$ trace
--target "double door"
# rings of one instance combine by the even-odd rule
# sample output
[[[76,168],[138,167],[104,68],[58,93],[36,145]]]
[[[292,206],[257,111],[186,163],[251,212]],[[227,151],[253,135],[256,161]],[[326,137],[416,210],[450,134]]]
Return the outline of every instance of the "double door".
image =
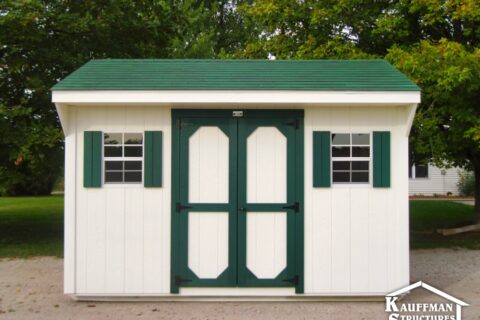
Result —
[[[298,293],[303,290],[303,113],[296,110],[280,111],[253,110],[173,110],[172,183],[172,270],[171,287],[174,294],[182,287],[296,287]]]

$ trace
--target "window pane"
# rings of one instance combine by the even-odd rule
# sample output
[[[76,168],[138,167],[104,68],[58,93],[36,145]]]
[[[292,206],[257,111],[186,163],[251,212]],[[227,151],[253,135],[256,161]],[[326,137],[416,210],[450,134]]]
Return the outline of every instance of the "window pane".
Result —
[[[143,138],[141,133],[125,133],[124,137],[125,139],[125,144],[142,144],[142,142]]]
[[[122,134],[120,133],[105,133],[104,136],[104,144],[122,144]]]
[[[332,134],[332,144],[335,145],[350,145],[350,134]]]
[[[125,182],[141,182],[142,180],[142,172],[140,171],[136,171],[134,172],[125,172]]]
[[[350,147],[332,147],[332,157],[350,157]]]
[[[105,164],[105,170],[123,170],[123,162],[121,161],[106,161]]]
[[[123,178],[122,180],[123,173],[121,172],[105,172],[105,182],[123,182]]]
[[[369,151],[370,147],[354,147],[356,146],[352,147],[352,156],[355,157],[369,157],[370,155]]]
[[[125,157],[142,157],[142,149],[141,145],[140,147],[134,146],[136,147],[130,146],[125,146]]]
[[[140,161],[125,161],[125,170],[142,170],[142,162]]]
[[[428,166],[426,165],[415,165],[415,177],[418,178],[428,178]]]
[[[364,182],[368,183],[369,181],[369,176],[368,172],[352,172],[352,182]]]
[[[122,157],[122,148],[120,145],[119,147],[115,146],[105,146],[104,149],[104,156],[107,157]]]
[[[352,144],[355,145],[369,145],[369,134],[352,134]]]
[[[334,161],[333,164],[333,170],[344,170],[349,171],[350,169],[350,161]]]
[[[333,181],[334,182],[350,182],[350,173],[348,172],[336,172],[334,171],[332,175]]]
[[[368,171],[369,169],[369,162],[367,161],[352,161],[352,170],[357,170]]]

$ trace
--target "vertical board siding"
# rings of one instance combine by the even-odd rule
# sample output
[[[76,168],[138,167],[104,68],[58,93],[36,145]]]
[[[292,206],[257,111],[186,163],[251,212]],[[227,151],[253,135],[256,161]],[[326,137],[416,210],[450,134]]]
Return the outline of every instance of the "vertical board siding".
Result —
[[[75,294],[165,294],[169,292],[170,220],[170,173],[168,169],[163,175],[164,182],[162,188],[144,188],[143,184],[117,185],[104,185],[97,189],[83,188],[83,161],[78,161],[76,171],[76,215]],[[121,106],[86,106],[76,108],[76,122],[77,154],[82,155],[84,144],[83,131],[128,132],[162,131],[164,136],[164,147],[166,151],[163,155],[164,166],[170,166],[170,133],[171,121],[169,108],[156,106],[137,106],[133,108]]]
[[[228,243],[229,236],[228,232],[229,222],[229,212],[193,212],[188,212],[188,266],[199,278],[206,279],[216,279],[228,266],[229,253],[228,249],[229,241]]]
[[[210,126],[201,126],[188,140],[189,146],[188,163],[189,161],[188,192],[188,201],[191,203],[228,203],[229,199],[229,173],[229,139],[225,133],[218,127]]]
[[[408,160],[408,139],[405,135],[406,121],[404,107],[360,106],[344,107],[312,106],[305,109],[305,275],[305,294],[384,294],[409,283],[408,260],[408,206],[406,168],[399,169]],[[314,188],[315,170],[314,157],[315,131],[326,131],[342,133],[371,133],[375,131],[390,131],[392,147],[390,180],[391,188],[373,188],[373,181],[368,185],[340,185],[332,184],[330,188]]]
[[[305,106],[305,294],[328,295],[334,294],[345,295],[377,295],[392,291],[409,283],[408,209],[408,179],[407,175],[408,139],[405,135],[405,107],[383,106]],[[170,290],[170,246],[171,112],[168,106],[138,106],[132,107],[106,106],[84,107],[75,107],[75,118],[76,136],[74,145],[79,159],[76,164],[75,207],[76,230],[75,235],[75,294],[169,295]],[[83,187],[83,131],[126,132],[163,131],[164,153],[163,187],[159,188],[145,188],[141,185],[105,185],[98,189]],[[328,188],[313,188],[313,131],[354,132],[391,131],[391,188],[372,188],[373,181],[367,186],[332,185]]]
[[[287,139],[276,127],[257,127],[247,138],[247,203],[287,203]]]
[[[281,271],[287,266],[287,216],[286,212],[247,212],[246,240],[247,251],[246,264],[248,269],[259,279],[275,279]]]

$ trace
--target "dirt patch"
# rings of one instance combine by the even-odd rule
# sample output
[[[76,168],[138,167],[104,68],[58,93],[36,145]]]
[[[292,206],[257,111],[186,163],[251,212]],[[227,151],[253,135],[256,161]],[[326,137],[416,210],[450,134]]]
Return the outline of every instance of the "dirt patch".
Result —
[[[23,260],[0,260],[0,319],[47,319],[51,320],[80,319],[84,320],[93,319],[225,319],[233,320],[240,319],[256,320],[279,319],[388,319],[384,311],[385,306],[383,302],[358,302],[354,303],[340,302],[263,302],[253,303],[249,302],[207,303],[177,302],[151,302],[147,303],[131,302],[108,303],[76,302],[62,294],[62,259],[48,257]],[[437,249],[435,250],[417,250],[411,252],[412,277],[411,282],[422,280],[471,304],[463,313],[463,319],[480,319],[480,251]],[[431,298],[429,294],[419,289],[404,299],[413,302],[423,298]]]

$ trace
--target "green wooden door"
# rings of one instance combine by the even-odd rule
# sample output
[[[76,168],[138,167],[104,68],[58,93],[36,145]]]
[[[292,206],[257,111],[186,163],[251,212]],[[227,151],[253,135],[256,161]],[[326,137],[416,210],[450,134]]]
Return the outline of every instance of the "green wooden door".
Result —
[[[229,110],[173,110],[174,128],[173,132],[172,159],[172,267],[171,290],[174,294],[182,287],[295,287],[297,292],[303,292],[303,111],[244,111],[239,114]]]

